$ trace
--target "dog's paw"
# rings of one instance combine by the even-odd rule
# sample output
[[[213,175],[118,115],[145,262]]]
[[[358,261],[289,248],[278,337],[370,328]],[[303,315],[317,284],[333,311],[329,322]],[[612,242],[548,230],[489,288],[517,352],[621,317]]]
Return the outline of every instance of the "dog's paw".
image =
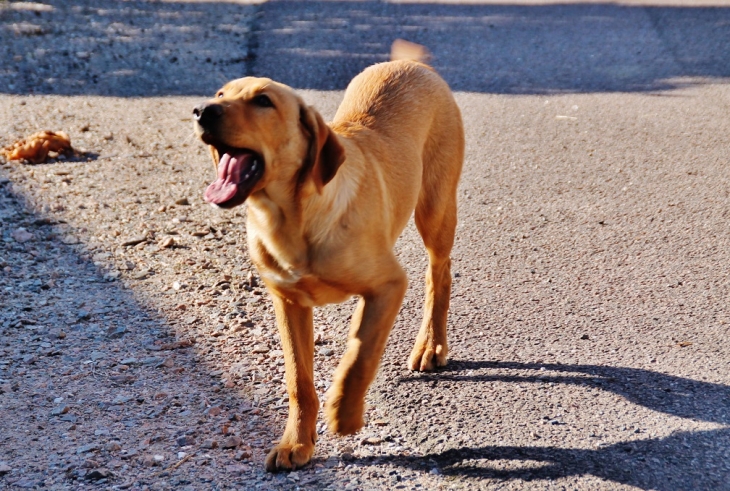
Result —
[[[273,448],[268,454],[266,458],[265,465],[267,471],[271,472],[288,471],[292,471],[305,465],[311,460],[314,452],[314,445],[297,443],[295,444],[280,444]]]
[[[413,371],[431,371],[437,367],[441,367],[447,365],[447,354],[448,350],[446,344],[440,344],[430,341],[417,341],[410,355],[408,365],[409,369]]]
[[[357,404],[350,404],[344,403],[342,396],[332,396],[330,395],[325,406],[325,417],[327,421],[329,430],[333,433],[340,435],[349,435],[357,433],[364,425],[364,401]]]

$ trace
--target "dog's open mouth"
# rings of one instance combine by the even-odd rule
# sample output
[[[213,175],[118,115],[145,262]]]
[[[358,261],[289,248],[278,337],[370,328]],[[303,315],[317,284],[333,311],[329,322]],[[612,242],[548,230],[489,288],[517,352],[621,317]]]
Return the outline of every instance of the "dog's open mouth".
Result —
[[[242,203],[246,200],[256,184],[263,175],[264,167],[263,159],[255,153],[245,149],[223,148],[217,148],[220,158],[217,168],[218,177],[216,181],[209,185],[204,196],[206,201],[222,207],[232,207]]]

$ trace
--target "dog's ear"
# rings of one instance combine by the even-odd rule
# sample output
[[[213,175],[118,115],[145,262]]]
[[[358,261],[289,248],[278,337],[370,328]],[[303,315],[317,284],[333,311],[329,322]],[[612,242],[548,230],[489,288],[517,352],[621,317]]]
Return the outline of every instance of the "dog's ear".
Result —
[[[310,107],[300,106],[300,122],[309,140],[309,147],[305,161],[300,172],[299,181],[301,185],[309,174],[312,178],[318,193],[321,193],[324,186],[333,179],[338,169],[345,159],[345,152],[337,136],[325,122],[320,114],[314,109]]]

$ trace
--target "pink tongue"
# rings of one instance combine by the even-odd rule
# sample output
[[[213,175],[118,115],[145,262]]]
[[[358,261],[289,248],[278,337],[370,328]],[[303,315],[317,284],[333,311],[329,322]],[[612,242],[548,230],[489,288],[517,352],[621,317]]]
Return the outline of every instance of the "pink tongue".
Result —
[[[241,178],[242,169],[253,156],[248,153],[241,153],[233,155],[227,153],[222,156],[218,166],[218,179],[207,187],[204,197],[206,201],[215,204],[220,204],[230,200],[236,195]]]

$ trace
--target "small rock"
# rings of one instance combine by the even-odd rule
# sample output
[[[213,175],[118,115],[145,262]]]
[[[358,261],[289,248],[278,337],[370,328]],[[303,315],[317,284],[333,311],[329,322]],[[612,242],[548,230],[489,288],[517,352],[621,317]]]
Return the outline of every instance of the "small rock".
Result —
[[[142,270],[132,275],[132,279],[138,280],[142,280],[147,278],[149,276],[150,272],[149,270]]]
[[[142,457],[141,462],[143,466],[148,467],[153,467],[159,463],[154,459],[155,458],[151,455],[147,454]]]
[[[324,356],[330,356],[334,354],[334,350],[333,350],[330,348],[321,348],[319,351],[320,354]]]
[[[130,246],[134,246],[147,241],[147,236],[145,235],[143,236],[139,236],[133,237],[124,241],[123,241],[121,245],[126,247]]]
[[[110,376],[110,378],[113,382],[121,384],[122,383],[131,383],[136,381],[136,377],[135,377],[131,375],[124,375],[120,374],[118,375],[114,375]]]
[[[112,401],[112,404],[117,405],[126,403],[133,399],[133,396],[124,395],[120,394]]]
[[[216,406],[212,406],[205,411],[205,415],[206,414],[213,417],[217,416],[221,414],[222,410],[220,407]]]
[[[51,415],[54,416],[65,414],[69,412],[70,408],[69,406],[64,404],[55,408],[51,411]]]
[[[268,353],[269,351],[269,347],[265,345],[256,345],[252,351],[252,353],[257,354],[261,354]]]
[[[5,462],[0,462],[0,475],[3,475],[7,473],[11,472],[12,468]]]
[[[108,452],[116,452],[121,451],[122,448],[120,443],[115,441],[114,442],[110,442],[105,445],[105,450]]]
[[[172,286],[173,289],[177,291],[178,291],[183,288],[183,286],[180,282],[176,281],[175,281]]]
[[[378,445],[383,442],[383,439],[378,437],[367,437],[361,441],[361,444],[366,445]]]
[[[11,233],[11,237],[18,243],[24,243],[30,241],[34,239],[34,235],[26,230],[25,228],[19,228]]]
[[[129,459],[135,457],[139,455],[138,451],[134,449],[133,449],[121,454],[120,457],[122,459]]]
[[[85,475],[85,479],[90,480],[95,480],[106,479],[112,476],[112,473],[108,470],[104,468],[97,468],[99,469],[94,469],[89,472]]]
[[[242,439],[239,437],[234,435],[226,438],[221,442],[221,447],[225,449],[238,447],[242,442]]]
[[[225,469],[228,473],[233,474],[241,474],[249,471],[249,466],[242,464],[233,464],[231,465],[227,465]]]
[[[234,456],[235,460],[242,460],[251,458],[252,454],[252,452],[250,448],[246,448],[248,449],[238,450]]]
[[[78,448],[76,452],[78,454],[87,453],[95,450],[99,448],[98,444],[94,443],[86,445],[85,445]]]
[[[204,448],[209,449],[213,449],[218,448],[218,442],[213,439],[209,439],[202,442],[201,447]]]
[[[164,362],[164,359],[163,359],[159,357],[150,357],[142,359],[140,363],[143,365],[155,365],[155,366],[159,365]]]
[[[173,237],[168,236],[168,237],[163,238],[159,244],[159,247],[164,248],[169,248],[174,246],[175,245],[175,241]]]
[[[162,368],[160,367],[170,368],[174,367],[174,362],[173,358],[166,358],[161,362],[156,365],[156,368]]]
[[[118,339],[122,337],[127,333],[127,329],[124,327],[113,327],[113,326],[109,328],[107,332],[107,336],[111,339]]]
[[[177,439],[176,442],[180,447],[189,446],[194,445],[196,442],[195,438],[189,435],[185,435]]]
[[[194,232],[191,234],[196,237],[204,237],[210,234],[211,232],[209,227],[206,227],[202,229]]]
[[[186,198],[180,198],[175,201],[175,204],[178,205],[182,206],[186,206],[190,205],[189,200]]]

